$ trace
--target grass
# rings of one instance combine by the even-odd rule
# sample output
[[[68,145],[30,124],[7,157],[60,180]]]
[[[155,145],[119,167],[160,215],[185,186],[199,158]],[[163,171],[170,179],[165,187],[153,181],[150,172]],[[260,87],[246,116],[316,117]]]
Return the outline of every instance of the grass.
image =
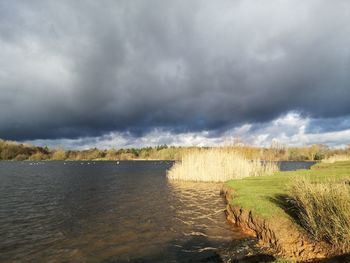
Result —
[[[266,163],[262,163],[259,159],[249,160],[239,153],[229,148],[212,148],[210,149],[192,150],[183,156],[181,162],[177,163],[169,170],[167,175],[169,179],[174,180],[196,181],[209,182],[223,182],[232,179],[239,179],[251,176],[259,176],[271,174],[279,169],[275,163],[270,162]]]
[[[289,217],[280,206],[277,199],[284,196],[288,195],[290,185],[295,177],[304,177],[315,183],[319,182],[324,182],[328,180],[332,180],[335,182],[350,180],[350,162],[338,162],[333,164],[321,163],[312,166],[310,170],[301,170],[285,172],[277,172],[270,176],[266,176],[245,178],[241,180],[232,180],[226,183],[235,190],[235,194],[233,204],[249,209],[265,218],[270,218],[276,215],[287,217]]]
[[[235,190],[234,197],[232,201],[233,204],[250,210],[261,217],[268,219],[280,217],[289,218],[296,222],[295,218],[299,219],[299,224],[317,240],[323,240],[328,242],[336,247],[347,246],[350,241],[350,196],[348,183],[350,179],[350,161],[345,162],[325,163],[320,163],[315,165],[309,170],[301,170],[286,172],[278,172],[271,176],[266,176],[250,178],[245,178],[241,180],[232,180],[226,183]],[[294,209],[290,210],[292,204]]]

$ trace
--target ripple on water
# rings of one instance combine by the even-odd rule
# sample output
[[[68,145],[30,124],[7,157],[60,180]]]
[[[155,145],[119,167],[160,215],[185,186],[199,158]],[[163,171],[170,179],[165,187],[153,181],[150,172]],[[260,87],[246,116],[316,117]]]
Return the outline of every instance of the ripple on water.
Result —
[[[3,202],[0,203],[0,262],[185,262],[215,262],[230,261],[232,257],[253,253],[256,248],[256,241],[246,236],[226,222],[224,213],[225,205],[223,200],[219,195],[221,184],[194,183],[166,181],[165,172],[172,164],[167,162],[121,162],[117,165],[113,162],[96,162],[89,165],[72,162],[54,162],[43,165],[30,165],[20,162],[0,163],[0,197]]]

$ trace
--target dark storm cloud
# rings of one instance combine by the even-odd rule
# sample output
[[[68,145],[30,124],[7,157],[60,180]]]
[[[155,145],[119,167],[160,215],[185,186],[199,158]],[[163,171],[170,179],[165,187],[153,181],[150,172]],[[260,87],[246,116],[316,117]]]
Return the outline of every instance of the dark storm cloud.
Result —
[[[315,118],[337,118],[350,114],[350,3],[346,1],[248,1],[166,1],[162,0],[142,1],[0,1],[0,137],[19,140],[30,139],[94,137],[113,131],[129,131],[137,136],[156,127],[177,132],[208,130],[217,131],[247,122],[267,122],[289,111],[296,110]]]
[[[350,116],[346,116],[342,117],[335,118],[317,119],[311,119],[308,128],[305,132],[314,133],[320,133],[337,131],[342,130],[350,130]]]

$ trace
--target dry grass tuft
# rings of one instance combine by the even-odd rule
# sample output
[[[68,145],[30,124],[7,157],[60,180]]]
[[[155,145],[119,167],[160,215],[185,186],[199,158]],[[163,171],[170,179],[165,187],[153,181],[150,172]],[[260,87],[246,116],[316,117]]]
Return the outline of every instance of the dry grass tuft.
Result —
[[[334,155],[322,160],[322,162],[327,163],[333,163],[341,161],[350,161],[350,155],[346,155],[342,154],[343,155],[337,154],[339,155]]]
[[[296,178],[293,183],[290,191],[293,208],[301,226],[317,241],[325,241],[332,245],[336,251],[349,251],[350,247],[350,191],[349,186],[344,183],[333,183],[329,182],[325,183],[312,183],[304,178]]]
[[[182,157],[182,162],[176,163],[168,172],[167,177],[172,180],[198,181],[207,182],[222,182],[234,179],[239,179],[251,176],[258,176],[271,174],[279,169],[276,163],[269,162],[263,163],[259,160],[249,160],[231,149],[227,148],[211,148],[209,149],[198,149],[189,152]]]

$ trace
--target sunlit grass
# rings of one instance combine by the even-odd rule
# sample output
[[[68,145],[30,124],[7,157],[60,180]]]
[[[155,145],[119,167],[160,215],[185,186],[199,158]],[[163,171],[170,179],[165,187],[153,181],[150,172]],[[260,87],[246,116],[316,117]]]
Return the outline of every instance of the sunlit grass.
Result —
[[[332,244],[336,250],[350,251],[350,192],[349,188],[350,176],[350,161],[347,162],[337,162],[332,164],[326,163],[320,163],[315,165],[309,170],[301,170],[285,172],[278,172],[271,176],[253,177],[230,181],[226,184],[234,189],[234,195],[231,203],[235,206],[241,207],[263,218],[268,219],[280,218],[289,219],[298,224],[317,241],[322,240]]]
[[[295,177],[305,177],[316,183],[321,183],[330,180],[337,182],[343,182],[350,179],[350,162],[337,162],[339,163],[329,164],[322,163],[312,166],[310,170],[301,170],[285,172],[280,171],[271,176],[251,177],[245,178],[241,180],[231,180],[226,184],[234,189],[234,198],[231,202],[235,205],[243,207],[252,211],[266,218],[270,218],[277,215],[279,216],[288,217],[276,203],[272,201],[276,196],[287,195],[289,191],[289,187]]]

